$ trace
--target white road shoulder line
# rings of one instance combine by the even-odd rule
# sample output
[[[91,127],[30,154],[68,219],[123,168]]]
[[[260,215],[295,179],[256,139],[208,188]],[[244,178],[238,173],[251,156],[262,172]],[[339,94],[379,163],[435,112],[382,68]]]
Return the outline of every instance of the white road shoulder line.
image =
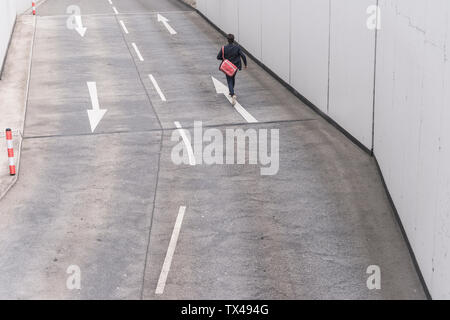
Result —
[[[163,295],[167,279],[171,266],[173,257],[176,247],[183,220],[185,214],[186,208],[185,206],[180,206],[178,214],[176,221],[171,238],[167,252],[161,272],[155,293],[156,295]]]
[[[129,33],[123,21],[121,20],[119,21],[125,33],[128,34]]]
[[[118,15],[119,13],[117,9],[115,9],[117,8],[113,6],[112,8],[115,14]]]
[[[159,86],[157,82],[153,76],[153,75],[150,74],[149,77],[160,97],[163,102],[167,101],[166,97],[165,96]]]
[[[144,60],[136,44],[134,43],[132,43],[132,45],[134,49],[135,50],[138,57],[140,61],[144,61]]]
[[[186,134],[180,123],[177,121],[173,122],[178,129],[178,130],[186,146],[187,151],[188,153],[189,163],[191,166],[195,166],[196,164],[195,158],[191,143]]]

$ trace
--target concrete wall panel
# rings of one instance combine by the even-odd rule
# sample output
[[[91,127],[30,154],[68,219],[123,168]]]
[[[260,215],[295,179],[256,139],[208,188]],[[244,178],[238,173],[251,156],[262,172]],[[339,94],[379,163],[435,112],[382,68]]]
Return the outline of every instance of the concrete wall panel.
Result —
[[[367,27],[367,8],[377,2],[373,0],[341,0],[331,2],[330,80],[329,93],[329,115],[346,130],[368,148],[372,149],[372,129],[375,44],[375,32]]]
[[[221,12],[220,26],[222,30],[227,30],[226,33],[231,33],[235,35],[237,41],[239,41],[239,21],[238,0],[228,0],[224,1],[220,1],[220,14]]]
[[[219,26],[221,25],[221,21],[220,2],[222,1],[218,0],[207,0],[207,4],[206,6],[207,10],[206,15],[210,20],[214,22]]]
[[[317,0],[315,1],[305,0],[292,1],[291,16],[291,85],[299,92],[306,97],[321,110],[326,113],[328,101],[327,97],[328,93],[328,71],[329,49],[329,0]]]
[[[0,68],[2,67],[4,60],[6,56],[9,42],[13,28],[15,20],[17,14],[21,14],[31,7],[31,1],[27,0],[0,0]]]
[[[290,83],[290,24],[291,0],[261,0],[262,4],[262,62],[266,65],[286,82]]]
[[[0,3],[0,69],[2,66],[6,55],[9,42],[16,15],[16,7],[17,3],[12,0],[2,0]]]
[[[243,0],[238,1],[239,9],[239,42],[257,58],[257,59],[262,60],[262,24],[261,20],[262,16],[262,4],[261,0]]]

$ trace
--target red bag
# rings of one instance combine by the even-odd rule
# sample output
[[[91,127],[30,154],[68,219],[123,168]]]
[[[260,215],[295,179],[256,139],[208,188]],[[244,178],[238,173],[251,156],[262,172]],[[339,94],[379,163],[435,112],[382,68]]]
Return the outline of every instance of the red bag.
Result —
[[[233,77],[236,73],[238,69],[233,63],[224,57],[224,47],[222,47],[223,62],[221,64],[219,70],[223,72],[228,76]]]

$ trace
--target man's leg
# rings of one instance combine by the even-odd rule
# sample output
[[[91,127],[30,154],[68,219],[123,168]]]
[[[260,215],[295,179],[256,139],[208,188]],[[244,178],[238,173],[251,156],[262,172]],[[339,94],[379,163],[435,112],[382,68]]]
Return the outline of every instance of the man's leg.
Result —
[[[232,78],[233,93],[234,95],[235,81],[237,72],[236,74],[235,72],[235,74]]]
[[[234,91],[234,77],[232,77],[226,76],[229,90],[230,96],[233,96],[235,94]]]

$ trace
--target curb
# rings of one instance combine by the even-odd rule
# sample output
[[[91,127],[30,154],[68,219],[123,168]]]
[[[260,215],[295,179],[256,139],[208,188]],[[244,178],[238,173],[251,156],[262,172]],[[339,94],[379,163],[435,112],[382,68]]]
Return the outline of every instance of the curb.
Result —
[[[33,18],[33,28],[34,26],[33,34],[31,42],[31,48],[29,58],[28,74],[27,78],[26,91],[24,105],[24,113],[22,119],[22,126],[20,130],[16,130],[12,133],[14,137],[19,137],[19,144],[17,152],[16,165],[16,174],[13,178],[9,183],[6,188],[0,195],[0,200],[2,200],[11,189],[15,185],[19,178],[20,170],[20,165],[22,146],[24,138],[23,132],[24,134],[26,116],[28,104],[28,100],[30,84],[31,73],[33,52],[34,51],[35,37],[36,33],[37,19],[35,15]],[[4,137],[3,133],[0,137]]]

